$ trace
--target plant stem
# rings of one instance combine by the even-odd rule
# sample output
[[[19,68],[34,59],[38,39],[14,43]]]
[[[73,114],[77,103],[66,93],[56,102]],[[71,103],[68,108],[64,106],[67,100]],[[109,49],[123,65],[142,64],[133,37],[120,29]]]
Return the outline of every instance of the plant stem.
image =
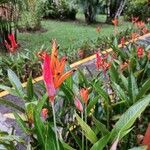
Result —
[[[82,131],[82,150],[84,150],[84,139],[83,128]],[[83,121],[84,119],[83,112],[81,112],[81,115]]]
[[[87,125],[87,107],[85,103],[85,122]],[[88,146],[88,143],[87,142],[88,142],[86,137],[86,149],[87,150]]]
[[[53,118],[54,124],[54,129],[56,138],[57,150],[60,150],[59,145],[57,132],[56,119],[55,113],[54,102],[50,103],[52,104]]]

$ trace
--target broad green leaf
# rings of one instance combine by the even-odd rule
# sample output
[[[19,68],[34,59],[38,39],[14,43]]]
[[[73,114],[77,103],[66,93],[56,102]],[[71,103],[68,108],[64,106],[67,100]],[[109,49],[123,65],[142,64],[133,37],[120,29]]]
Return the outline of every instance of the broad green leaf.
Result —
[[[139,147],[135,147],[128,150],[147,150],[147,146],[141,146]]]
[[[87,107],[87,113],[89,114],[91,109],[95,106],[99,99],[99,96],[96,96],[94,99],[90,100],[90,101]]]
[[[44,148],[45,142],[45,132],[46,134],[44,124],[41,120],[40,115],[42,108],[48,97],[47,94],[45,94],[38,103],[34,112],[34,122],[35,128],[37,135],[38,140],[40,145],[42,145]]]
[[[32,77],[30,76],[27,82],[27,88],[26,86],[27,93],[27,97],[28,101],[32,101],[34,94],[33,85],[32,81]]]
[[[80,150],[82,149],[81,144],[82,146],[82,142],[80,138],[71,131],[69,129],[69,131],[71,135],[74,139],[76,143],[77,144],[78,144]]]
[[[17,122],[22,130],[27,134],[31,133],[30,132],[28,126],[27,128],[25,121],[24,123],[24,119],[23,121],[22,118],[15,112],[13,113],[15,117]]]
[[[96,126],[103,136],[104,136],[109,133],[109,132],[104,124],[99,121],[93,116],[92,117],[94,122]]]
[[[76,114],[76,118],[83,131],[83,133],[90,142],[94,144],[98,139],[97,139],[96,135],[92,129],[80,118],[78,114]]]
[[[7,136],[2,136],[0,137],[0,141],[5,141],[5,142],[7,141],[12,142],[10,141],[15,141],[20,143],[24,143],[24,142],[21,137],[13,135],[5,135]]]
[[[109,140],[110,134],[108,134],[104,136],[94,144],[90,150],[103,150],[106,145],[107,144]]]
[[[8,73],[8,77],[12,85],[15,89],[17,94],[18,94],[19,97],[23,98],[24,94],[23,89],[21,83],[19,79],[16,75],[12,70],[8,69],[7,71]]]
[[[144,95],[144,93],[145,95],[147,91],[150,90],[150,77],[142,86],[140,90],[139,91],[138,95],[136,96],[136,100],[137,100],[143,97]]]
[[[26,114],[29,120],[34,120],[34,111],[36,108],[37,103],[36,105],[37,101],[28,103],[25,104]]]
[[[126,131],[130,128],[131,128],[135,121],[141,114],[149,104],[150,102],[150,94],[148,95],[144,98],[141,100],[140,100],[128,109],[121,117],[115,125],[112,131],[111,130],[111,134],[110,136],[112,141],[117,138],[118,133]]]
[[[96,92],[98,92],[98,94],[104,98],[104,101],[108,103],[109,105],[110,101],[108,93],[103,90],[99,85],[99,83],[95,83],[97,84],[94,84],[94,89],[95,87]]]
[[[136,79],[131,71],[129,78],[128,87],[128,92],[130,97],[131,103],[134,103],[137,95],[138,93],[138,89]]]
[[[56,150],[57,150],[56,145],[56,139],[55,134],[50,125],[47,121],[45,127],[45,133],[42,134],[46,137],[45,138],[44,149],[47,150],[51,150],[49,149]],[[62,149],[63,150],[63,148],[59,148]]]
[[[82,84],[82,86],[88,87],[88,81],[86,77],[82,71],[80,70],[78,70],[79,74],[78,78],[79,80],[79,84]]]
[[[4,85],[0,85],[0,89],[5,91],[9,91],[7,92],[13,95],[18,96],[18,95],[15,89],[14,88],[10,88],[10,87]]]
[[[114,63],[113,62],[109,70],[110,77],[112,81],[117,83],[119,81],[118,78],[118,73],[115,67]]]
[[[73,89],[73,80],[71,75],[70,77],[66,79],[65,84],[66,85],[71,89]]]
[[[25,112],[24,108],[21,107],[17,105],[13,102],[10,101],[3,98],[0,98],[0,104],[10,107],[19,111],[23,113],[25,113]]]
[[[125,92],[119,85],[114,82],[113,83],[112,85],[113,87],[116,91],[116,92],[120,98],[124,101],[127,101],[128,99],[128,97],[127,97]]]
[[[70,146],[66,143],[62,141],[61,142],[64,148],[64,150],[76,150]]]
[[[126,90],[128,90],[128,81],[126,77],[122,74],[119,75],[123,85]]]

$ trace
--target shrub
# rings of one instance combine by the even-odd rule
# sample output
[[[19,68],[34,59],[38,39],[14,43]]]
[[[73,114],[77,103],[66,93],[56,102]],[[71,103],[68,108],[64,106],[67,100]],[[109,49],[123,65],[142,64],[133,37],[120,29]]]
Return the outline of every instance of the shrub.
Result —
[[[74,20],[76,19],[77,7],[76,8],[75,2],[70,2],[69,4],[69,1],[63,0],[62,0],[57,4],[47,0],[45,3],[44,10],[45,10],[43,16],[44,18],[48,18],[57,19],[63,20],[67,19]]]
[[[24,4],[23,9],[20,13],[20,22],[19,29],[22,31],[35,31],[40,29],[41,27],[41,22],[40,22],[41,20],[43,8],[44,5],[42,4],[44,4],[42,0],[33,0],[32,2],[28,1],[28,2]]]
[[[133,17],[139,17],[139,20],[147,21],[147,18],[150,17],[150,3],[149,5],[148,0],[145,0],[141,1],[137,0],[135,1],[131,0],[127,5],[126,8],[125,13],[125,17],[128,21],[129,20]]]

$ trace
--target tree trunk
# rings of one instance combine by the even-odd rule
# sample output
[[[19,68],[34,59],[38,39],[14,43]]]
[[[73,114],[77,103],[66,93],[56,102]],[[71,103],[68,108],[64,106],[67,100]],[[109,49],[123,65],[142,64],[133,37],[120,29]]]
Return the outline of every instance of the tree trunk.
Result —
[[[107,16],[106,23],[112,23],[112,21],[114,18],[118,18],[121,14],[125,5],[127,1],[128,0],[114,0],[116,1],[112,0],[107,0]]]
[[[119,7],[117,12],[116,13],[115,17],[119,17],[121,14],[127,1],[128,0],[125,0],[121,2],[120,7]]]
[[[88,24],[93,23],[96,21],[95,18],[93,10],[91,5],[87,5],[89,6],[84,10],[85,19]]]

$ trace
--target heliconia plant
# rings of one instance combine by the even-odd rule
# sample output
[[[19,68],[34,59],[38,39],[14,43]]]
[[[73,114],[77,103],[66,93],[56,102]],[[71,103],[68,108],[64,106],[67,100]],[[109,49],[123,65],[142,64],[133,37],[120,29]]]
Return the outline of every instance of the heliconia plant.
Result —
[[[20,97],[24,104],[23,107],[16,104],[3,98],[0,98],[0,103],[4,105],[10,106],[14,109],[19,111],[19,113],[13,112],[16,120],[23,132],[31,138],[26,145],[35,149],[43,149],[47,150],[51,149],[58,150],[73,150],[77,149],[82,150],[112,150],[121,149],[123,147],[127,149],[131,148],[128,139],[130,136],[136,147],[135,133],[136,128],[140,130],[141,120],[146,121],[144,113],[148,111],[145,109],[149,106],[150,100],[149,88],[150,80],[148,73],[149,59],[148,57],[149,49],[142,46],[142,52],[133,44],[128,46],[124,45],[124,49],[117,48],[117,44],[112,44],[113,52],[104,54],[100,53],[96,54],[96,60],[95,67],[97,67],[96,73],[90,72],[90,68],[85,68],[83,67],[75,72],[76,69],[67,69],[66,63],[67,61],[66,57],[59,58],[58,47],[55,39],[52,43],[52,48],[51,55],[44,51],[34,55],[37,55],[41,61],[43,76],[43,81],[34,86],[32,82],[32,78],[31,75],[27,82],[27,86],[24,90],[20,81],[16,75],[12,70],[8,69],[8,77],[11,83],[12,87],[0,85],[0,89],[8,90],[13,95]],[[143,139],[143,144],[140,148],[146,149],[147,142]],[[84,68],[88,74],[84,75]],[[144,124],[142,127],[145,128]]]

